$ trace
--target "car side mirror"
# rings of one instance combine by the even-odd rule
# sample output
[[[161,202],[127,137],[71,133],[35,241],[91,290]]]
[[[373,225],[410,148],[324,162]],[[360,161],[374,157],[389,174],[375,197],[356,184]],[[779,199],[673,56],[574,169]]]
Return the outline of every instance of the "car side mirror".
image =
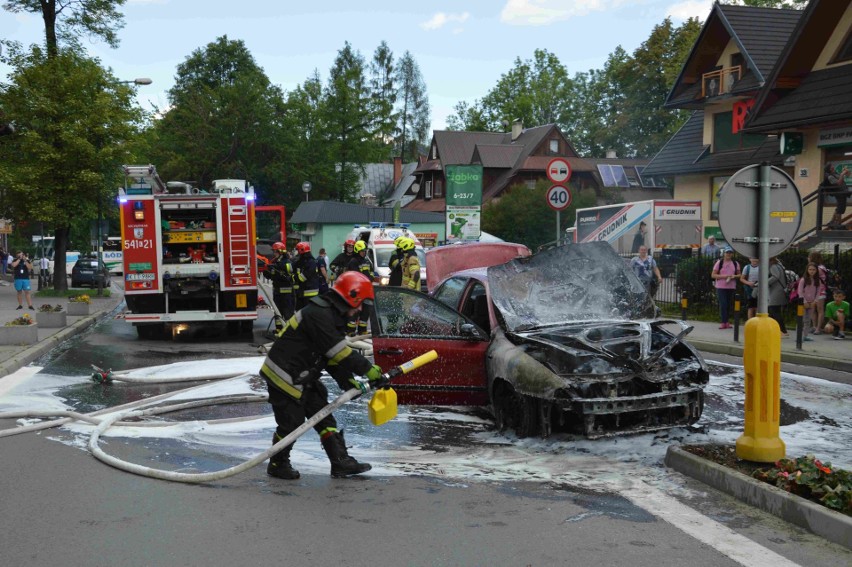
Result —
[[[475,325],[468,323],[463,323],[460,327],[460,332],[461,336],[482,339],[482,334]]]

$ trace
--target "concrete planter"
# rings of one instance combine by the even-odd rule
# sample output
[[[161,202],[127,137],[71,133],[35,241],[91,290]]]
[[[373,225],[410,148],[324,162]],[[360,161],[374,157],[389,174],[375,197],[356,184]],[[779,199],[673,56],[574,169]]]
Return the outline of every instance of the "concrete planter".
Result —
[[[67,311],[51,312],[39,312],[36,313],[36,320],[39,325],[44,328],[59,328],[67,326]]]
[[[0,326],[0,345],[11,345],[34,344],[38,343],[38,325],[34,323],[30,325]]]
[[[86,316],[90,314],[90,304],[83,302],[69,302],[67,308],[67,314],[74,316]]]

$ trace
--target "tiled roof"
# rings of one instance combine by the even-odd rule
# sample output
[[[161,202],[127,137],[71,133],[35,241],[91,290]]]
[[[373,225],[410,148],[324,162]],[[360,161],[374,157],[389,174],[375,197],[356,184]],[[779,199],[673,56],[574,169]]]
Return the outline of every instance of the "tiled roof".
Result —
[[[343,224],[350,223],[393,222],[393,207],[371,207],[362,205],[332,201],[310,201],[300,203],[289,222],[299,224],[308,223]],[[400,211],[400,222],[418,223],[443,221],[443,214],[424,212],[405,208]]]
[[[767,79],[801,15],[801,10],[792,10],[716,4],[705,23],[666,101],[665,106],[695,108],[702,104],[700,97],[701,81],[686,83],[685,76],[697,76],[713,70],[712,66],[726,47],[727,39],[721,39],[725,35],[736,42],[746,62],[746,69],[731,91],[731,95],[748,93],[758,89]]]
[[[852,119],[852,64],[813,72],[804,78],[797,88],[779,100],[749,123],[748,128],[770,130],[789,127],[798,127],[848,119]]]
[[[643,170],[643,175],[664,176],[681,175],[693,173],[706,173],[720,171],[734,171],[747,165],[768,161],[774,165],[781,165],[784,157],[779,154],[778,139],[770,136],[760,147],[736,151],[709,153],[709,147],[703,143],[703,135],[704,115],[703,111],[695,111],[692,115]]]
[[[525,147],[517,145],[500,145],[478,144],[475,148],[472,160],[473,163],[480,163],[485,168],[512,168],[517,162],[519,156]]]
[[[410,162],[402,166],[401,174],[401,178],[399,182],[386,197],[386,204],[392,206],[399,200],[403,206],[409,202],[415,196],[405,196],[417,179],[413,174],[418,164],[417,162]]]
[[[378,197],[386,192],[392,184],[393,178],[393,163],[369,163],[364,165],[364,171],[361,177],[361,189],[356,197],[361,197],[369,194]]]
[[[434,198],[429,200],[417,199],[408,204],[402,210],[402,212],[408,211],[417,212],[421,214],[431,214],[440,213],[442,219],[446,206],[446,202],[445,198]]]
[[[476,144],[501,144],[507,135],[503,133],[452,131],[445,131],[435,130],[434,136],[441,162],[443,166],[460,164],[465,165],[470,164]]]

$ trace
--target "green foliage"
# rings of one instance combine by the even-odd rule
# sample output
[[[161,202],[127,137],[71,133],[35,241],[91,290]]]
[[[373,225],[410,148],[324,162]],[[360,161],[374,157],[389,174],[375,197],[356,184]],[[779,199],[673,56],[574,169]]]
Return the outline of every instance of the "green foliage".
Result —
[[[397,114],[397,133],[396,146],[403,163],[417,159],[420,147],[428,145],[430,133],[430,107],[425,85],[419,67],[410,52],[406,51],[401,60],[397,70],[397,75],[399,110]]]
[[[841,469],[832,468],[829,462],[823,463],[812,455],[808,455],[794,459],[782,459],[775,463],[773,468],[756,470],[752,477],[776,486],[791,493],[813,501],[852,517],[852,472]]]
[[[743,5],[757,7],[775,8],[796,9],[804,9],[806,6],[809,0],[722,0],[721,4]]]
[[[676,267],[676,286],[680,293],[686,295],[690,306],[707,305],[715,303],[716,299],[716,294],[711,275],[715,259],[702,256],[698,256],[681,260]]]
[[[394,138],[396,131],[396,125],[399,114],[395,109],[398,96],[396,78],[398,70],[394,63],[393,54],[386,42],[382,41],[375,51],[369,69],[370,109],[373,120],[372,131],[379,145],[387,145],[390,154],[390,141]]]
[[[9,322],[5,323],[5,326],[28,326],[34,324],[35,322],[29,314],[24,314],[16,318]]]
[[[59,304],[55,305],[43,304],[38,307],[38,311],[43,313],[56,312],[60,312],[63,310],[63,306]]]
[[[509,242],[524,244],[534,250],[543,245],[555,241],[556,231],[555,222],[556,214],[546,203],[546,193],[551,184],[546,181],[539,181],[533,189],[523,185],[514,185],[499,198],[485,204],[482,213],[482,229]],[[560,234],[564,234],[564,229],[573,226],[576,208],[584,208],[595,205],[594,190],[585,190],[577,193],[576,189],[572,189],[573,203],[560,214],[561,221]]]

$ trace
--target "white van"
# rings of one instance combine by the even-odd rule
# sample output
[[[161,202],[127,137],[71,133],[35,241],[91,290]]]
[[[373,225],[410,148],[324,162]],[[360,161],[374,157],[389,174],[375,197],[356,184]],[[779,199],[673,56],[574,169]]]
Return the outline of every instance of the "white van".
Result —
[[[425,251],[422,245],[413,232],[409,230],[409,224],[377,223],[372,223],[368,226],[356,226],[347,238],[357,241],[362,240],[367,244],[368,256],[373,263],[374,268],[378,276],[377,282],[381,285],[387,285],[389,281],[390,270],[389,263],[391,257],[395,250],[394,240],[400,236],[405,236],[411,238],[415,241],[415,249],[421,268],[421,287],[423,292],[427,292],[427,284]]]

